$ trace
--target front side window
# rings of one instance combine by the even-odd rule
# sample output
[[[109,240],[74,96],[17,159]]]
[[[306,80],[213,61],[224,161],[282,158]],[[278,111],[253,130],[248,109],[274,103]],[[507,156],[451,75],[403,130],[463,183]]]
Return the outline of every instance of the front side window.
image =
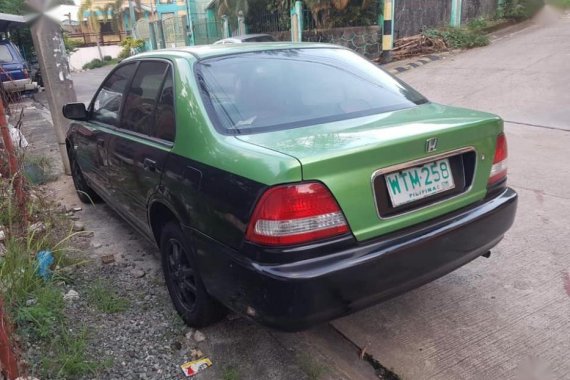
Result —
[[[273,50],[247,53],[207,59],[198,63],[196,71],[203,95],[214,123],[223,133],[251,133],[300,127],[370,115],[412,107],[428,101],[413,89],[383,71],[367,60],[348,50],[332,48]]]
[[[167,63],[159,61],[143,61],[138,67],[126,96],[123,114],[120,127],[126,129],[139,133],[147,135],[151,135],[154,121],[153,117],[158,98],[168,65]]]
[[[129,81],[134,72],[136,67],[136,63],[131,63],[120,67],[113,72],[105,81],[93,102],[92,107],[91,118],[96,121],[114,126],[118,126],[123,96]]]

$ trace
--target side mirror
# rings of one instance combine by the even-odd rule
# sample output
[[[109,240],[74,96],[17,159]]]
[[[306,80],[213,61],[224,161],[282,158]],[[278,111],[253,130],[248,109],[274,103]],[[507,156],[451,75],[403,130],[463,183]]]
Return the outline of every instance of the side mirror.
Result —
[[[73,120],[77,120],[81,121],[87,119],[87,111],[84,103],[77,102],[79,103],[71,103],[64,105],[62,111],[65,118]]]

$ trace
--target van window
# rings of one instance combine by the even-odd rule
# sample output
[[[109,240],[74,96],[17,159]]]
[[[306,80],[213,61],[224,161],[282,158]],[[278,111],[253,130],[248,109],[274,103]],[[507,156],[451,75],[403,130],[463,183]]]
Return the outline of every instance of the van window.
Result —
[[[13,62],[13,57],[7,45],[0,45],[0,62]]]

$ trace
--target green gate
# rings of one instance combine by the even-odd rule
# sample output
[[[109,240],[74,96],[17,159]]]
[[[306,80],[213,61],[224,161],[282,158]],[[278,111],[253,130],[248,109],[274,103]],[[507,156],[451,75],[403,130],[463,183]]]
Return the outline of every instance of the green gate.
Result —
[[[164,40],[164,47],[168,48],[175,47],[186,46],[187,37],[186,30],[186,16],[175,16],[171,15],[163,18],[161,22],[162,26],[162,32]]]
[[[222,27],[221,23],[216,20],[206,19],[202,18],[194,21],[192,26],[193,30],[194,41],[195,45],[201,45],[210,44],[221,39],[222,37]]]

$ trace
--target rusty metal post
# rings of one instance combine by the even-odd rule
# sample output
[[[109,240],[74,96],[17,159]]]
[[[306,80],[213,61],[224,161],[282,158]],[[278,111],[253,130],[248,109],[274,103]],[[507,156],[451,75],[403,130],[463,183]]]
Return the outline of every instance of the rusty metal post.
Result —
[[[69,160],[67,154],[65,141],[68,123],[68,120],[63,116],[62,109],[65,104],[77,101],[64,44],[62,30],[60,25],[45,15],[40,15],[31,28],[33,41],[45,86],[51,115],[60,153],[63,163],[65,174],[71,174]]]

